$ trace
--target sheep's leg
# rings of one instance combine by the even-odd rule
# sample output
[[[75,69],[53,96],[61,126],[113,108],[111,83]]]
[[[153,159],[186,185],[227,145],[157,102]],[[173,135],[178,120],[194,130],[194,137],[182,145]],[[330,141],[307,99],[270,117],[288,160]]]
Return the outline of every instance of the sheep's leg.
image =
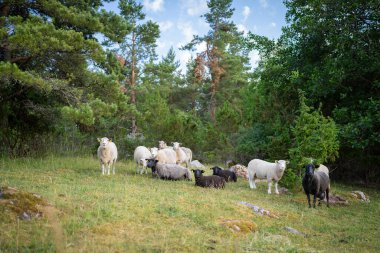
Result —
[[[250,173],[249,171],[249,176],[248,174],[250,187],[252,189],[256,189],[256,185],[254,179],[254,173]]]
[[[107,175],[110,175],[111,165],[109,162],[107,165]]]
[[[313,207],[316,208],[316,205],[317,193],[314,194],[313,203]]]
[[[101,164],[102,168],[102,175],[106,174],[105,173],[105,170],[104,163]]]
[[[270,180],[268,183],[268,194],[272,194],[271,193],[272,182]]]
[[[307,192],[307,196],[309,208],[311,208],[310,198],[310,194],[308,193]]]
[[[278,194],[279,194],[278,187],[278,183],[279,182],[275,181],[275,193]]]
[[[115,160],[112,165],[113,165],[113,175],[115,175]]]
[[[326,191],[327,207],[329,207],[329,188],[327,188]]]

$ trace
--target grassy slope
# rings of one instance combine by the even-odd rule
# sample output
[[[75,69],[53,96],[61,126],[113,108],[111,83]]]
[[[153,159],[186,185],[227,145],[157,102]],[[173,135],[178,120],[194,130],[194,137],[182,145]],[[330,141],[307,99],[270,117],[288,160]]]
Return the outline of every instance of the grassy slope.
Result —
[[[266,183],[259,183],[257,190],[250,190],[247,182],[240,179],[237,184],[229,183],[224,190],[206,189],[194,187],[194,182],[157,180],[145,175],[135,175],[132,162],[122,161],[118,163],[116,176],[101,176],[98,162],[92,158],[68,157],[49,157],[44,159],[34,159],[0,160],[0,186],[9,186],[40,194],[61,211],[59,219],[64,231],[64,245],[67,252],[120,252],[129,251],[202,252],[206,251],[227,252],[285,252],[380,252],[380,221],[380,192],[367,189],[363,190],[370,195],[371,203],[362,203],[350,199],[349,207],[340,207],[308,209],[304,193],[277,196],[266,194]],[[29,221],[18,221],[10,211],[0,204],[0,252],[13,252],[17,250],[24,252],[52,252],[56,247],[51,225],[46,218]],[[258,232],[235,234],[220,224],[225,219],[239,219],[256,223],[258,227]],[[238,204],[239,200],[255,204],[268,210],[280,217],[279,219],[253,214],[249,208]],[[358,188],[332,184],[332,191],[346,197],[350,191]],[[307,238],[289,233],[282,228],[289,226],[307,234]]]

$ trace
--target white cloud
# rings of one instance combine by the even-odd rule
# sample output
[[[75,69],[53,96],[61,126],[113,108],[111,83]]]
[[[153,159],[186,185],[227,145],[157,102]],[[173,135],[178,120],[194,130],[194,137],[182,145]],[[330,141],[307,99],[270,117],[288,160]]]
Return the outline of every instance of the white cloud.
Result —
[[[143,3],[144,7],[148,10],[155,12],[163,10],[164,0],[144,0]]]
[[[260,4],[263,8],[267,8],[268,6],[268,0],[260,0]]]
[[[161,51],[167,46],[167,43],[166,42],[161,40],[162,39],[158,39],[156,43],[157,45],[158,50]]]
[[[243,17],[244,17],[243,21],[245,22],[247,19],[251,12],[251,11],[250,7],[246,6],[244,6],[243,11]]]
[[[177,24],[177,28],[180,30],[184,37],[183,40],[186,43],[190,42],[193,38],[193,34],[194,35],[199,33],[194,29],[193,28],[191,22],[187,22],[183,23],[182,22]]]
[[[198,16],[203,14],[207,12],[208,9],[206,0],[191,0],[193,1],[185,0],[181,0],[181,7],[186,10],[186,13],[191,16]]]
[[[248,33],[248,30],[246,26],[242,24],[238,24],[236,25],[238,30],[238,31],[246,33]]]
[[[271,25],[272,27],[276,27],[276,23],[274,22],[272,22]]]
[[[174,24],[170,21],[162,21],[164,22],[160,22],[158,23],[160,27],[160,31],[163,32],[164,32],[170,29],[173,25]]]

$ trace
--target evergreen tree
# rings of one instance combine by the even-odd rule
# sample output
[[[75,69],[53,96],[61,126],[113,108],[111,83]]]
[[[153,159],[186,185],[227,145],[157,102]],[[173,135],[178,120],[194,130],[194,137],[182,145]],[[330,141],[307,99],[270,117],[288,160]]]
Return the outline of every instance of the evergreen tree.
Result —
[[[121,15],[131,27],[131,32],[125,37],[120,45],[121,54],[125,61],[126,75],[125,83],[129,86],[130,98],[131,98],[130,102],[134,107],[137,112],[136,87],[142,75],[143,64],[155,59],[156,55],[155,53],[156,41],[159,36],[159,26],[155,23],[151,21],[147,21],[146,23],[140,23],[145,19],[145,15],[142,11],[143,6],[134,0],[120,0],[119,5]],[[132,137],[136,136],[138,130],[136,120],[136,114],[131,114],[131,133]]]

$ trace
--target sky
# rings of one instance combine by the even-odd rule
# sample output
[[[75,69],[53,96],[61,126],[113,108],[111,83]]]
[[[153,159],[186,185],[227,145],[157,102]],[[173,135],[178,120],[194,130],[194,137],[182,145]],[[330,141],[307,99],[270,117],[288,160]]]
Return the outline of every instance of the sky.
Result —
[[[208,12],[207,0],[136,0],[144,6],[143,11],[146,15],[146,21],[151,20],[160,25],[160,37],[157,42],[158,46],[156,50],[159,60],[166,55],[172,46],[175,50],[177,59],[180,61],[181,68],[184,72],[186,64],[190,58],[206,46],[200,44],[195,52],[179,50],[179,48],[191,41],[194,35],[204,36],[210,29],[202,15]],[[285,18],[286,10],[282,0],[234,0],[232,6],[235,10],[232,20],[237,26],[240,31],[246,32],[250,31],[256,34],[265,36],[271,39],[277,39],[281,34],[281,28],[286,25]],[[119,12],[117,7],[118,1],[106,4],[102,7],[108,11]],[[251,66],[255,67],[259,59],[258,52],[251,52],[250,57]]]

